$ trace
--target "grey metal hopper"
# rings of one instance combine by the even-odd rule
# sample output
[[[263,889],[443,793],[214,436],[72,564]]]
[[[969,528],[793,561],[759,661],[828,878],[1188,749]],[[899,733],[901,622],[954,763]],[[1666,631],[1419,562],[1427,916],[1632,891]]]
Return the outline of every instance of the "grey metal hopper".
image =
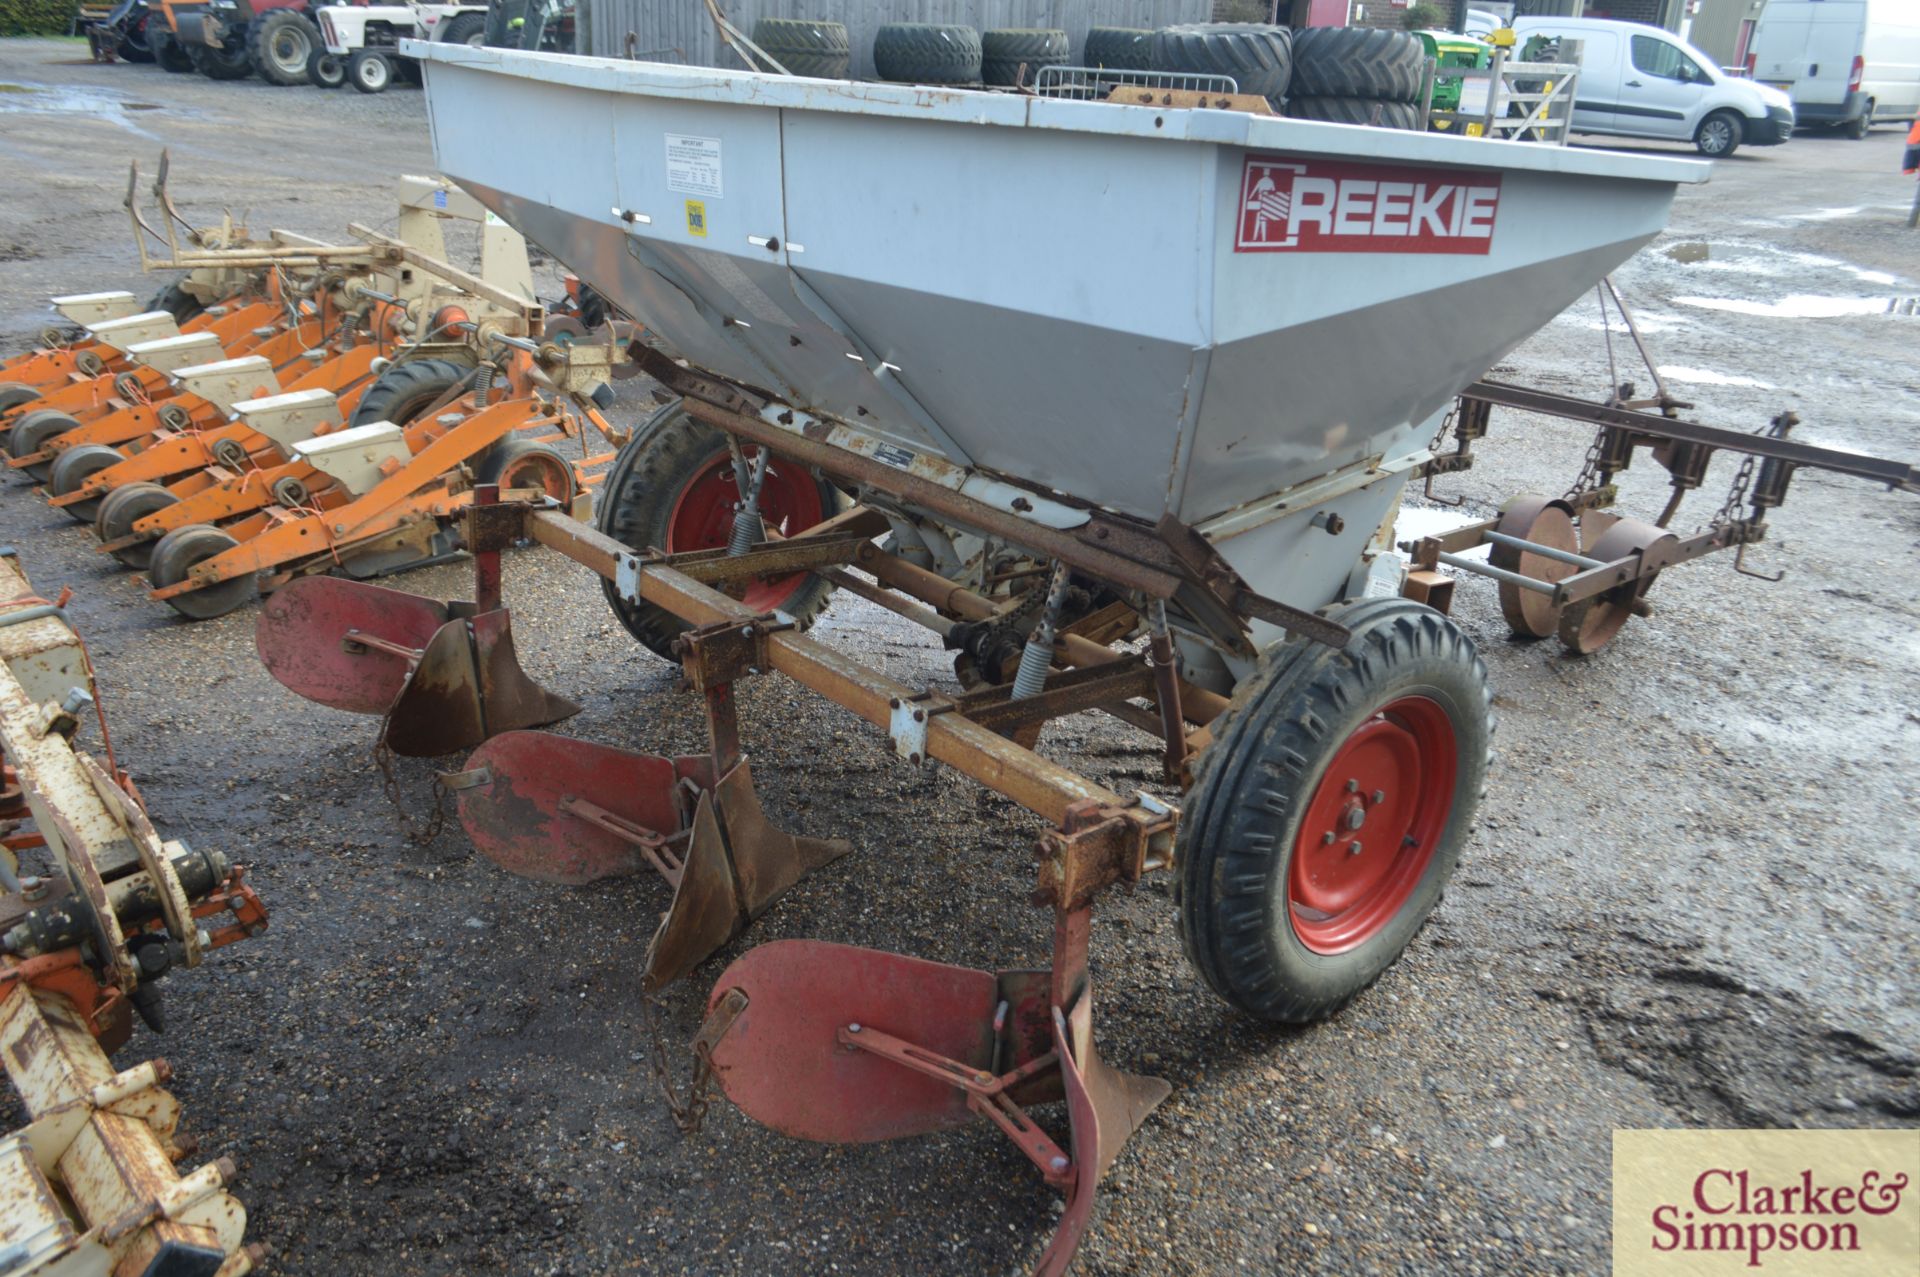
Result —
[[[1708,166],[1692,161],[1311,123],[1224,110],[1163,108],[776,76],[459,46],[419,45],[440,169],[644,323],[691,363],[891,441],[1152,521],[1167,511],[1194,525],[1335,471],[1416,452],[1453,396],[1662,229],[1678,183],[1704,181]]]

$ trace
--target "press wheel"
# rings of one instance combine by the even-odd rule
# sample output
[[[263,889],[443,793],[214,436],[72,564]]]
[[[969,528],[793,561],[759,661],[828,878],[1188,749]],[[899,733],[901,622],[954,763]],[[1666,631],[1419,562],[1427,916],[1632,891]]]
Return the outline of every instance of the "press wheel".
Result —
[[[239,543],[225,531],[208,525],[198,524],[174,529],[154,544],[149,579],[157,590],[186,580],[194,566],[237,547]],[[257,588],[251,573],[169,597],[165,601],[184,616],[194,620],[210,619],[229,613],[254,598]]]
[[[1578,553],[1579,539],[1571,508],[1563,501],[1525,494],[1508,503],[1495,531],[1554,549]],[[1550,596],[1502,581],[1497,588],[1502,613],[1515,637],[1530,639],[1547,638],[1556,632],[1560,614]],[[1490,565],[1551,585],[1580,570],[1573,564],[1495,543],[1490,554]]]
[[[178,502],[179,498],[157,483],[141,481],[128,484],[114,490],[101,499],[95,519],[95,531],[103,542],[112,542],[131,534],[136,522]],[[147,540],[111,551],[114,559],[131,568],[144,569],[150,565],[155,541]]]
[[[1626,580],[1604,593],[1570,605],[1561,612],[1556,629],[1560,641],[1570,651],[1582,655],[1594,653],[1611,641],[1634,615],[1637,605],[1652,585],[1657,573]],[[1638,553],[1645,561],[1660,561],[1678,538],[1655,525],[1638,519],[1620,519],[1607,528],[1584,554],[1605,564]]]
[[[48,479],[48,487],[53,495],[63,497],[79,492],[96,475],[126,460],[125,456],[116,449],[98,444],[86,444],[63,451],[52,463]],[[101,497],[92,496],[62,507],[74,519],[88,523],[93,523],[99,513]]]

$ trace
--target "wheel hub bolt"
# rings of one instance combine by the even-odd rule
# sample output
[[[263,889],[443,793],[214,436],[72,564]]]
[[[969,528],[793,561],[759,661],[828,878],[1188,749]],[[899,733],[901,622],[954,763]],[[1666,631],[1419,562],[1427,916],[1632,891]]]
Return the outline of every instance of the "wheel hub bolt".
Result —
[[[1364,825],[1366,817],[1363,808],[1356,806],[1349,810],[1344,823],[1349,831],[1357,831]]]
[[[1334,832],[1330,831],[1323,832],[1321,841],[1323,845],[1329,845],[1335,841],[1336,836]]]
[[[1348,852],[1349,856],[1356,856],[1362,853],[1363,847],[1362,841],[1354,840],[1348,844]]]
[[[1349,779],[1345,785],[1346,792],[1351,793],[1357,792],[1359,787],[1357,779]]]
[[[1374,790],[1372,796],[1372,802],[1377,805],[1386,801],[1386,794],[1384,790]]]

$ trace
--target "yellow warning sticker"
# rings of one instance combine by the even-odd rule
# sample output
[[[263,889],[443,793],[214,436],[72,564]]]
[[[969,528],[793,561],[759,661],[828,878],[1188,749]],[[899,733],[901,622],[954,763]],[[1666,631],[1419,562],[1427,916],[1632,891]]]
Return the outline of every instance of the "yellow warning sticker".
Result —
[[[685,204],[687,229],[691,236],[703,238],[707,237],[708,231],[707,215],[704,202],[697,200],[687,200]]]

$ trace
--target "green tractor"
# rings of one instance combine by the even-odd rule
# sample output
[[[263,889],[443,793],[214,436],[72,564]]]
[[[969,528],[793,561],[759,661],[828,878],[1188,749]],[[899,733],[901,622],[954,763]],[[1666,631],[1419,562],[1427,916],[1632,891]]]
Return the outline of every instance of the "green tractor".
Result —
[[[1486,69],[1491,64],[1492,46],[1470,35],[1444,30],[1422,30],[1414,33],[1424,46],[1427,56],[1436,62],[1436,73],[1430,109],[1435,112],[1453,112],[1459,109],[1462,90],[1462,77],[1445,75],[1448,68]]]

